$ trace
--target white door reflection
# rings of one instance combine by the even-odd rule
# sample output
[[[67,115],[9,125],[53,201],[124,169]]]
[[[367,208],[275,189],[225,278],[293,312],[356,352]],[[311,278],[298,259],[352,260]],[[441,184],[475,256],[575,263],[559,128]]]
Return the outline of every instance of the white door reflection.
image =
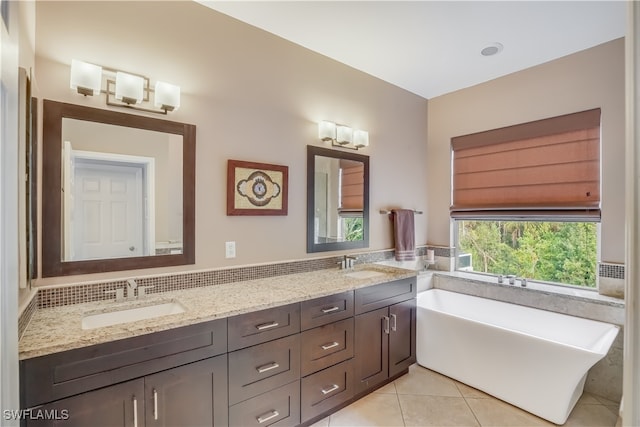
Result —
[[[64,259],[69,261],[138,256],[155,254],[155,191],[154,187],[155,163],[153,158],[147,157],[77,150],[73,150],[71,143],[67,141],[64,147],[64,160],[63,164],[64,186]]]

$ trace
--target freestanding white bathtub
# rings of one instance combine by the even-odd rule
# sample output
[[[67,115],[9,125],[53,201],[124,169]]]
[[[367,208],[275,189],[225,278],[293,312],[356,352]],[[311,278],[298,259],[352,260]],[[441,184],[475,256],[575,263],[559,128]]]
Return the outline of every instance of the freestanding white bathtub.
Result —
[[[606,355],[619,330],[615,325],[437,289],[433,289],[417,294],[417,361],[420,365],[455,379],[557,424],[564,424],[582,393],[588,370]]]

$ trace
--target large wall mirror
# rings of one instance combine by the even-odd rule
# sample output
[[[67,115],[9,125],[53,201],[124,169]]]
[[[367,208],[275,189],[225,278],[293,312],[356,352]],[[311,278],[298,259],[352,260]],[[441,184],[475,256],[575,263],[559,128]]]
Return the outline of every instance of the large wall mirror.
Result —
[[[311,146],[307,146],[307,253],[368,247],[369,243],[369,156]]]
[[[43,101],[43,117],[42,276],[47,277],[190,264],[195,263],[195,126],[176,122],[45,100]]]

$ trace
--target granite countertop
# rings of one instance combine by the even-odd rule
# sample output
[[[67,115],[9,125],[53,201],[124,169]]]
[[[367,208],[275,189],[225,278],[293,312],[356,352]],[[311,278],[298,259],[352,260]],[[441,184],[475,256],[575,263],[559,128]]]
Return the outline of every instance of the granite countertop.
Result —
[[[112,300],[71,305],[36,310],[19,343],[19,359],[26,359],[87,346],[174,328],[307,300],[386,282],[416,276],[415,271],[373,264],[358,265],[354,270],[329,269],[197,288],[153,294],[132,301],[116,302]],[[85,330],[81,328],[82,319],[85,315],[156,304],[171,301],[178,301],[186,308],[184,313],[168,315],[140,321]],[[349,277],[348,274],[362,270],[373,270],[382,274],[371,277]]]

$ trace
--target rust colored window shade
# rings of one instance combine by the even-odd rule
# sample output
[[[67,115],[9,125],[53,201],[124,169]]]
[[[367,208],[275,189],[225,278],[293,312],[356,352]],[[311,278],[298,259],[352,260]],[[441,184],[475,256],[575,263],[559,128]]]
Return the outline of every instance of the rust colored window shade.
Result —
[[[453,202],[450,210],[452,218],[521,218],[559,220],[585,220],[596,221],[600,219],[600,108],[587,111],[459,137],[452,138],[453,160]]]
[[[361,213],[363,209],[364,199],[364,163],[341,159],[340,163],[340,167],[342,171],[341,184],[341,194],[340,213],[346,213],[352,212],[357,213]]]

